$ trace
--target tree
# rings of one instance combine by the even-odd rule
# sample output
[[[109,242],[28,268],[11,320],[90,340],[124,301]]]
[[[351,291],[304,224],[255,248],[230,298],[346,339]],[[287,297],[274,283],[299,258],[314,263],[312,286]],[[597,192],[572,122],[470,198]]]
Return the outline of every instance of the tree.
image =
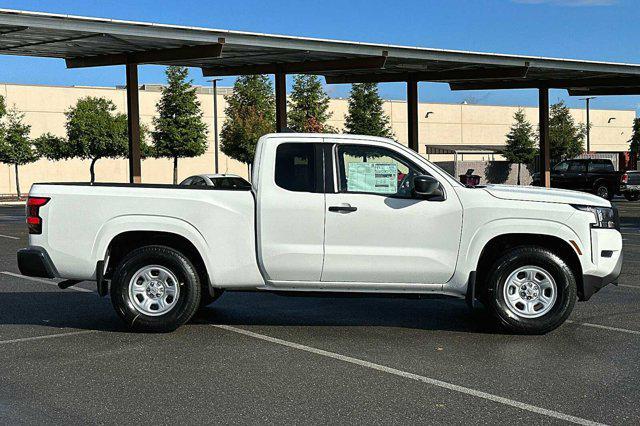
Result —
[[[158,116],[153,119],[155,129],[152,134],[152,138],[154,146],[153,155],[157,157],[173,158],[173,183],[177,185],[178,165],[178,158],[201,156],[206,150],[207,129],[204,122],[200,103],[197,98],[196,89],[192,84],[192,80],[188,80],[188,68],[178,66],[171,66],[166,69],[167,86],[162,89],[162,95],[160,100],[157,104]]]
[[[502,155],[511,163],[518,163],[517,185],[521,184],[520,174],[522,163],[529,164],[534,160],[537,153],[536,146],[536,136],[531,123],[527,120],[523,109],[518,109],[513,116],[515,121],[506,137],[506,148],[502,151]]]
[[[288,127],[295,132],[310,133],[330,133],[336,131],[325,123],[332,115],[329,111],[329,98],[323,89],[319,77],[315,75],[295,75],[292,90],[288,104],[289,108],[288,117]]]
[[[563,101],[559,101],[558,103],[551,105],[550,114],[550,154],[551,158],[557,161],[576,157],[584,152],[583,142],[586,135],[586,127],[582,124],[576,125],[575,121],[570,112],[569,108],[565,105]]]
[[[635,168],[637,168],[638,160],[638,154],[640,150],[640,118],[635,118],[633,123],[632,136],[630,140],[630,165]]]
[[[266,76],[262,75],[239,76],[234,85],[233,92],[227,99],[228,104],[225,110],[227,118],[221,129],[221,151],[230,157],[251,166],[255,153],[256,143],[261,136],[275,131],[275,105],[272,85]]]
[[[367,135],[385,137],[392,137],[394,136],[389,123],[389,118],[383,111],[383,101],[379,95],[376,83],[360,83],[352,85],[348,104],[348,111],[345,122],[346,133]]]
[[[65,159],[78,158],[91,160],[90,167],[90,179],[91,183],[95,182],[95,165],[100,158],[127,158],[129,153],[129,146],[127,120],[127,115],[115,112],[116,106],[112,101],[104,98],[86,97],[78,100],[75,106],[70,108],[65,114],[67,119],[66,126],[67,138],[61,137],[48,133],[43,134],[33,142],[40,156],[56,161]],[[150,149],[145,140],[148,132],[146,126],[141,125],[140,129],[141,147],[141,154],[142,158],[148,157]]]
[[[119,158],[128,156],[128,141],[127,118],[125,114],[115,112],[117,108],[112,101],[104,98],[92,97],[86,97],[78,100],[77,104],[65,113],[67,119],[66,126],[68,146],[61,148],[57,153],[60,157],[54,159],[78,157],[91,160],[90,167],[90,177],[91,183],[95,182],[95,163],[102,158]]]
[[[19,166],[35,162],[39,157],[37,150],[36,150],[30,137],[31,126],[23,123],[24,115],[14,107],[6,113],[7,122],[2,124],[0,143],[0,162],[14,165],[15,171],[16,190],[19,198],[21,194],[19,179]],[[0,112],[5,113],[6,109],[4,105],[4,98],[2,98]]]

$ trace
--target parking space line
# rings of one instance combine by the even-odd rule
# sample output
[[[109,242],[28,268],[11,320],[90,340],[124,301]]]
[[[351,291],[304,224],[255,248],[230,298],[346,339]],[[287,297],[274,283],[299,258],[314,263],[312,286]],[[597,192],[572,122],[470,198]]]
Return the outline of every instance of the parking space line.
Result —
[[[567,320],[566,323],[576,324],[575,325],[601,329],[609,331],[613,331],[626,333],[636,335],[640,335],[640,331],[621,328],[602,325],[598,324],[588,323],[577,322],[572,320]]]
[[[3,238],[18,240],[21,238],[7,235],[0,234],[0,237]]]
[[[0,345],[33,341],[39,340],[56,338],[77,335],[93,333],[97,332],[97,330],[82,330],[84,331],[79,331],[46,335],[36,336],[23,338],[19,338],[0,341]]]
[[[345,362],[378,371],[435,386],[456,392],[476,397],[506,405],[541,415],[554,418],[565,421],[583,425],[600,425],[600,423],[552,410],[547,409],[518,401],[474,389],[404,371],[344,355],[280,339],[239,328],[226,325],[212,325],[215,327],[228,331],[295,349]]]
[[[640,289],[640,286],[630,285],[621,284],[617,284],[618,287],[623,287],[627,288]]]
[[[14,273],[7,271],[2,271],[0,273],[6,275],[27,280],[51,285],[55,285],[57,287],[58,283],[54,281],[50,280],[31,277],[25,276],[20,274]],[[94,293],[94,291],[89,289],[84,288],[75,286],[72,286],[67,288],[76,291],[83,292]]]

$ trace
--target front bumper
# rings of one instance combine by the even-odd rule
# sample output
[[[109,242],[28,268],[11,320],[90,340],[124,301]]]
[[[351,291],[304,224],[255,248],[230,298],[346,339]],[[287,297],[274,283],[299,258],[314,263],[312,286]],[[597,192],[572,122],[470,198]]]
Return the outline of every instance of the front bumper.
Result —
[[[579,295],[580,300],[585,301],[589,300],[591,296],[607,285],[613,283],[617,284],[617,281],[620,275],[623,262],[623,256],[621,252],[614,268],[608,275],[602,277],[593,275],[585,274],[583,278],[582,294]]]
[[[18,251],[17,255],[18,267],[22,275],[46,278],[54,278],[58,276],[57,271],[46,250],[40,247],[29,247]]]

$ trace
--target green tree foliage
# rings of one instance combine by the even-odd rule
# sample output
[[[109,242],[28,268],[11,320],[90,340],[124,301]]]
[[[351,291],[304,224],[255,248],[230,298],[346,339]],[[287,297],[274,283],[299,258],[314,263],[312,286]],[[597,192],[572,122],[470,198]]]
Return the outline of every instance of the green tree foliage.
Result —
[[[59,153],[72,153],[74,157],[91,160],[90,167],[90,177],[91,183],[95,182],[95,163],[102,158],[119,158],[128,156],[128,142],[127,115],[116,112],[116,107],[112,101],[104,98],[92,97],[87,97],[78,100],[77,104],[65,113],[67,119],[66,126],[68,146]]]
[[[632,136],[630,140],[630,153],[631,165],[637,168],[638,156],[640,149],[640,118],[635,118],[633,123]]]
[[[550,153],[551,159],[558,161],[578,156],[584,152],[583,142],[586,136],[586,127],[582,124],[577,125],[568,108],[563,101],[557,103],[550,106]]]
[[[295,132],[310,133],[330,133],[335,131],[332,127],[327,125],[327,121],[331,116],[329,110],[329,98],[323,89],[319,77],[314,75],[295,75],[292,90],[288,104],[288,127]]]
[[[527,164],[533,162],[537,153],[536,144],[536,135],[530,122],[527,120],[523,109],[518,109],[513,116],[515,121],[506,137],[506,148],[502,151],[502,155],[511,163],[515,163],[518,165],[517,184],[520,185],[521,183],[520,175],[522,163]]]
[[[0,113],[6,113],[6,122],[2,123],[0,131],[0,162],[14,165],[15,172],[16,190],[19,198],[21,194],[19,179],[19,166],[35,162],[39,157],[38,153],[30,136],[31,126],[23,123],[24,114],[20,113],[15,107],[7,111],[2,97],[0,101]]]
[[[265,134],[275,132],[275,103],[272,85],[266,76],[262,75],[240,76],[234,84],[233,92],[227,99],[228,104],[225,111],[227,118],[221,129],[221,151],[232,158],[249,165],[253,162],[256,144],[259,138]]]
[[[90,159],[90,181],[95,183],[95,166],[97,161],[102,158],[128,158],[128,131],[126,114],[116,112],[116,106],[111,100],[97,97],[86,97],[78,100],[75,106],[70,108],[65,114],[66,118],[66,138],[56,136],[46,132],[35,140],[35,145],[41,156],[54,161],[73,158]],[[149,155],[149,146],[144,142],[147,131],[145,126],[141,126],[141,153],[143,157]]]
[[[178,158],[201,156],[206,150],[207,129],[204,122],[200,103],[197,98],[196,89],[188,78],[188,71],[187,67],[171,66],[166,69],[167,86],[163,88],[161,98],[157,105],[158,116],[153,119],[155,129],[152,134],[154,148],[153,153],[156,157],[173,158],[173,183],[177,185],[178,165]]]
[[[394,137],[393,133],[391,129],[389,117],[383,112],[383,100],[379,97],[378,88],[376,83],[360,83],[352,85],[348,105],[348,112],[345,121],[345,125],[346,133],[367,135],[385,137]]]

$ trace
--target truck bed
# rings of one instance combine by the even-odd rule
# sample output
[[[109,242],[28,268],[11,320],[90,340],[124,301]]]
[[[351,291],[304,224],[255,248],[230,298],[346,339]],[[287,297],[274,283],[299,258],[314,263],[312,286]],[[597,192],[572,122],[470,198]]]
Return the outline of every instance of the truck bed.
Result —
[[[257,265],[255,245],[255,200],[251,190],[222,190],[209,187],[196,187],[154,184],[98,183],[41,183],[33,185],[30,196],[51,198],[46,205],[40,208],[40,215],[43,219],[42,234],[30,236],[30,245],[44,248],[54,264],[60,268],[57,272],[59,276],[81,280],[96,279],[96,263],[107,258],[110,242],[117,236],[127,232],[161,231],[178,235],[187,239],[202,253],[207,270],[215,271],[215,276],[210,274],[213,285],[241,286],[262,281]]]

